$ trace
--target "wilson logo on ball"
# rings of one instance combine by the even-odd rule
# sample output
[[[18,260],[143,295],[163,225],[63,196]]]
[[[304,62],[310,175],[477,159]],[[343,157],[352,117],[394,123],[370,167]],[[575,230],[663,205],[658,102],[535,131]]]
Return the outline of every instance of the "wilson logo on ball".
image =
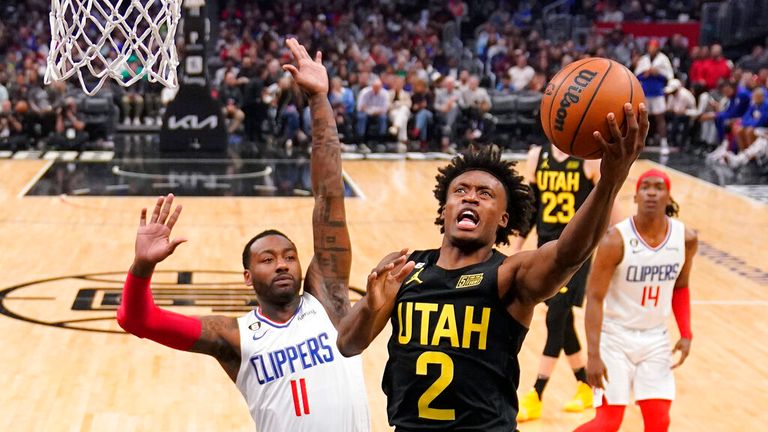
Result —
[[[580,71],[578,75],[574,78],[573,83],[564,94],[559,104],[560,106],[556,113],[555,124],[554,128],[559,131],[563,131],[568,112],[568,108],[574,104],[578,103],[580,99],[580,95],[585,88],[587,88],[598,74],[598,72],[585,69]]]

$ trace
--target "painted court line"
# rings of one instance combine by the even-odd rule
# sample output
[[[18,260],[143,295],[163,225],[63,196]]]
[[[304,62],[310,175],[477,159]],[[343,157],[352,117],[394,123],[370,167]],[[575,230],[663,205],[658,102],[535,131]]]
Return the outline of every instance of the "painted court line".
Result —
[[[55,161],[53,160],[48,160],[45,164],[32,178],[19,193],[17,196],[19,198],[23,198],[48,170],[52,166]]]

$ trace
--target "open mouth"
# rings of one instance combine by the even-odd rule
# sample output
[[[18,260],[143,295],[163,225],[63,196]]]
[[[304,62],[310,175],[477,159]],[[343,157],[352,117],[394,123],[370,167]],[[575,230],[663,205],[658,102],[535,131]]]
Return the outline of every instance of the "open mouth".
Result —
[[[473,210],[468,209],[462,211],[457,219],[457,225],[460,229],[471,230],[477,227],[480,219],[478,214]]]

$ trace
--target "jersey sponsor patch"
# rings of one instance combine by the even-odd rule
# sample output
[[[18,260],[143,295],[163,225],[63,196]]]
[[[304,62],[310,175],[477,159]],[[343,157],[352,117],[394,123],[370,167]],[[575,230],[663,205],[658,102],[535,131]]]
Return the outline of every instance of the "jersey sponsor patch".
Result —
[[[569,161],[566,165],[566,169],[572,170],[573,169],[578,169],[580,164],[579,161]]]
[[[476,286],[480,285],[483,279],[483,272],[478,274],[465,275],[461,276],[455,288],[464,288]]]

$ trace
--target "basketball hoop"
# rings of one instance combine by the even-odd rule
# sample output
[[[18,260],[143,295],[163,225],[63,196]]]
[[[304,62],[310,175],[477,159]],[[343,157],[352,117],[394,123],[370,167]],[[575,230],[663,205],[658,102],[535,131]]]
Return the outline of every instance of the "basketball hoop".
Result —
[[[45,84],[68,79],[76,74],[86,94],[93,95],[102,87],[107,79],[111,78],[121,85],[127,87],[143,79],[173,88],[178,85],[177,68],[179,63],[175,45],[175,36],[180,17],[181,0],[52,0],[50,20],[52,38],[45,77]],[[184,3],[197,3],[201,0],[192,0]]]

